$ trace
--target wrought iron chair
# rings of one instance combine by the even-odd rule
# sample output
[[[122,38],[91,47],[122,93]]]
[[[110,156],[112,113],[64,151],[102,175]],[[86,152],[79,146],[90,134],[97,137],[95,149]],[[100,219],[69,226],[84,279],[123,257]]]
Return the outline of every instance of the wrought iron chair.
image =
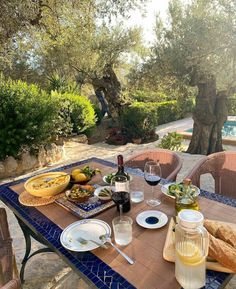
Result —
[[[215,192],[232,198],[236,198],[235,188],[236,186],[236,152],[228,151],[220,152],[212,154],[202,158],[194,167],[189,173],[186,177],[191,179],[193,184],[201,188],[201,176],[205,174],[211,174],[214,180],[215,188]]]
[[[18,279],[18,274],[14,255],[12,245],[12,240],[10,236],[6,212],[4,208],[0,208],[0,288],[3,289],[17,289],[21,288],[20,281],[19,277]]]
[[[153,149],[155,150],[150,150],[141,152],[135,155],[130,158],[125,162],[125,166],[133,168],[137,168],[142,170],[143,172],[146,161],[157,161],[160,163],[162,171],[162,177],[166,179],[171,181],[175,181],[178,173],[180,170],[182,166],[182,162],[179,156],[174,152],[168,150],[160,149]]]

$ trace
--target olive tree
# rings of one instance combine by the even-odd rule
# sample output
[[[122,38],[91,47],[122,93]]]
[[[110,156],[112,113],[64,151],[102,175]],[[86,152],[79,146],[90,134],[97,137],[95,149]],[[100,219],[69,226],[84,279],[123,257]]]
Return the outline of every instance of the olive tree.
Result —
[[[227,118],[227,97],[235,90],[236,78],[236,4],[235,0],[192,0],[185,4],[178,0],[172,0],[169,5],[169,12],[168,23],[164,24],[158,17],[155,25],[156,41],[152,49],[152,56],[143,66],[147,69],[149,67],[152,74],[165,77],[175,77],[191,86],[197,87],[196,105],[193,114],[194,124],[192,138],[187,152],[194,154],[208,154],[222,150],[222,139],[221,130],[223,125]]]

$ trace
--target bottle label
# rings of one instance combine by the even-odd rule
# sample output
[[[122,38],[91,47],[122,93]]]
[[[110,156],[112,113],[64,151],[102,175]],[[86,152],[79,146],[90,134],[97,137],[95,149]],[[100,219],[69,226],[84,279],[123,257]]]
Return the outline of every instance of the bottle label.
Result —
[[[115,182],[115,191],[120,191],[129,192],[129,183],[128,181],[126,182]]]

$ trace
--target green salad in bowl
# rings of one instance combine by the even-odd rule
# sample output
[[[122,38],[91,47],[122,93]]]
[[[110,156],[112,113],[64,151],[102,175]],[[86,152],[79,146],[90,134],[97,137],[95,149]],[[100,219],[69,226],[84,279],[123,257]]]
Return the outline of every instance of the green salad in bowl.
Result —
[[[161,189],[164,194],[172,198],[175,198],[176,194],[180,194],[178,195],[185,193],[185,188],[183,182],[179,182],[181,183],[172,183],[163,185]],[[191,195],[196,197],[197,196],[201,193],[200,192],[199,188],[194,185],[191,184],[190,186],[190,190],[189,192]]]

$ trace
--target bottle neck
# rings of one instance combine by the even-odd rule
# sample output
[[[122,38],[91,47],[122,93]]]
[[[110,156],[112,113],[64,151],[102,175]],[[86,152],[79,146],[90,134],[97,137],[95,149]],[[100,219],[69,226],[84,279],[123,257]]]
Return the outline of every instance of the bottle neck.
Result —
[[[124,173],[124,170],[123,157],[122,155],[118,155],[117,157],[118,169],[118,174],[119,172]]]

